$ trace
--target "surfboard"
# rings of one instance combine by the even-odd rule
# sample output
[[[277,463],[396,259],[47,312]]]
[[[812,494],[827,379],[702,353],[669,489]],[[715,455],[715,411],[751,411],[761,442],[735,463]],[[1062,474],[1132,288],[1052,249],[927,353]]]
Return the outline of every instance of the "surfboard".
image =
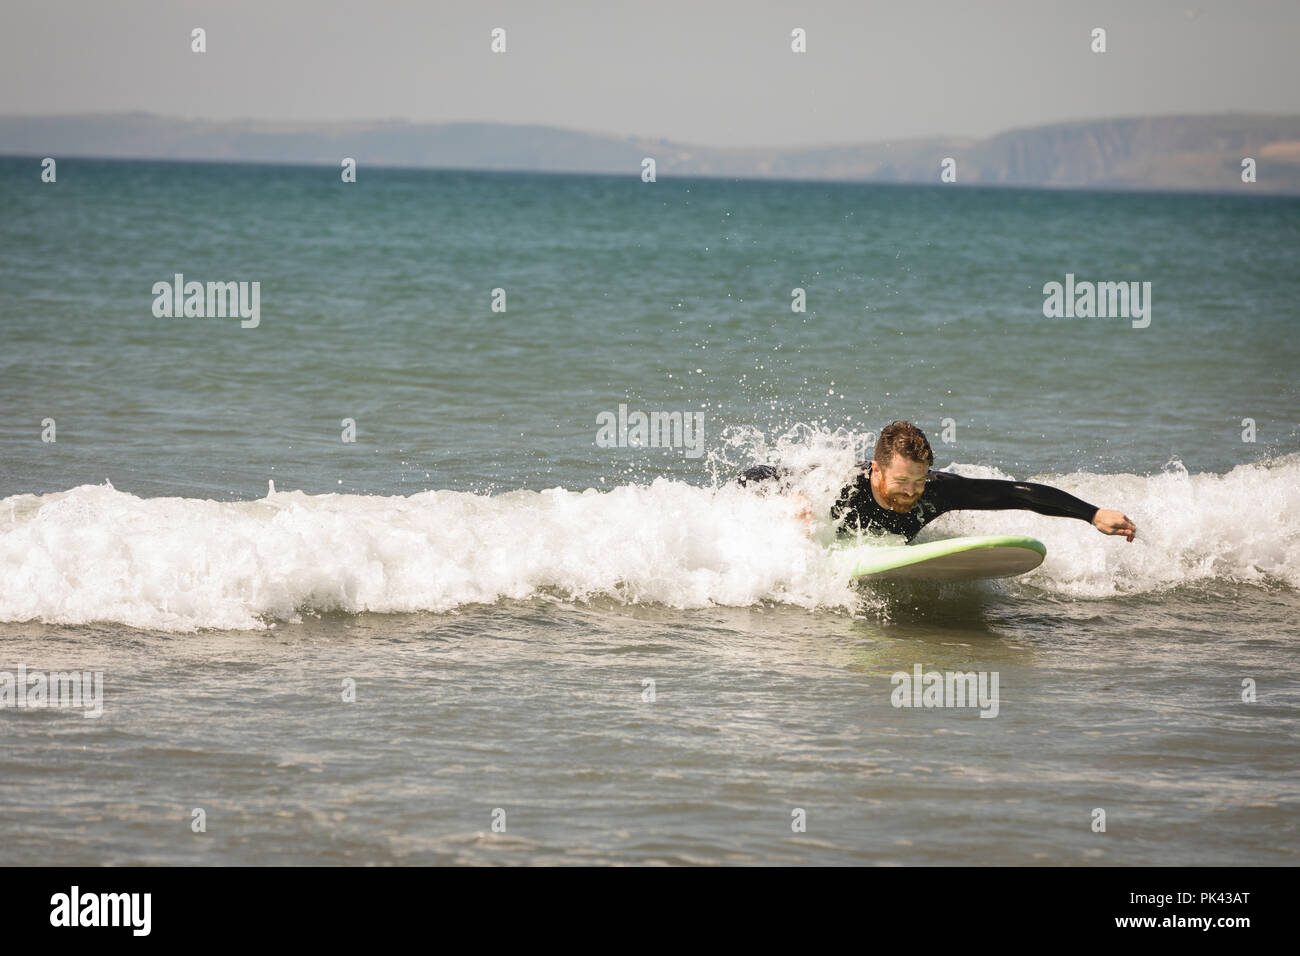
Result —
[[[1007,577],[1023,574],[1039,566],[1046,556],[1046,547],[1039,541],[1030,537],[987,535],[958,537],[911,545],[878,545],[851,540],[834,546],[853,562],[850,575],[853,580],[913,580],[952,581]]]

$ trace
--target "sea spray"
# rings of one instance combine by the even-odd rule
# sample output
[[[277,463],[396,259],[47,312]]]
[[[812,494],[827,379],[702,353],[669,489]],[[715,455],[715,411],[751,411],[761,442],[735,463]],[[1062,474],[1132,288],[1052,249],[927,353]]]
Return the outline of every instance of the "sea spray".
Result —
[[[181,498],[142,498],[102,485],[5,499],[0,537],[0,620],[79,624],[99,620],[181,632],[201,628],[258,628],[311,611],[400,613],[450,611],[465,605],[554,594],[573,601],[601,598],[687,609],[777,603],[850,614],[862,607],[864,590],[852,587],[828,545],[836,533],[826,514],[856,455],[850,443],[825,439],[782,448],[775,458],[813,506],[814,520],[806,529],[793,496],[722,483],[707,488],[664,478],[601,490],[550,489],[489,495],[440,490],[390,497],[270,491],[263,500],[231,502]],[[1102,535],[1083,522],[1016,511],[951,513],[927,527],[919,540],[968,534],[1029,534],[1047,543],[1048,559],[1020,582],[1067,598],[1102,598],[1214,581],[1300,588],[1300,454],[1280,459],[1238,466],[1226,474],[1190,474],[1176,464],[1151,477],[1123,474],[1015,475],[1052,484],[1104,507],[1120,507],[1137,522],[1135,542]],[[951,469],[975,477],[1013,477],[992,467],[956,464]]]

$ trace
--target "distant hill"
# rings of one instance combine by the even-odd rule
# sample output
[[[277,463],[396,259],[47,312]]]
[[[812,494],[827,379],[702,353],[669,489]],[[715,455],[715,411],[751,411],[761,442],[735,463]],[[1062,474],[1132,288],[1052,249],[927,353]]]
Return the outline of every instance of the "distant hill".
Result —
[[[351,155],[360,165],[638,174],[643,156],[655,157],[659,175],[937,183],[943,158],[956,159],[958,184],[989,184],[1042,187],[1197,190],[1300,194],[1300,116],[1237,114],[1155,117],[1076,122],[1011,130],[983,140],[932,138],[788,149],[723,149],[686,145],[659,139],[606,136],[545,126],[486,123],[411,124],[401,121],[357,122],[338,124],[186,120],[139,113],[92,116],[0,117],[0,154],[336,164]],[[1258,183],[1248,186],[1240,183],[1241,161],[1247,155],[1256,159]]]

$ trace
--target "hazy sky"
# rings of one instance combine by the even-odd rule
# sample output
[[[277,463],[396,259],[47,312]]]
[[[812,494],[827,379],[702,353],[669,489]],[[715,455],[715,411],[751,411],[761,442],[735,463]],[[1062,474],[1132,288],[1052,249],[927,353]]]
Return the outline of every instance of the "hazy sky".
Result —
[[[306,121],[399,118],[419,122],[464,120],[538,123],[612,134],[643,135],[714,146],[808,145],[942,134],[982,136],[1010,128],[1063,120],[1221,111],[1300,113],[1300,0],[824,0],[802,3],[767,0],[613,0],[603,3],[578,0],[425,0],[4,0],[0,21],[0,114],[44,115],[139,110],[175,116]],[[1089,48],[1092,27],[1106,28],[1108,52],[1094,55]],[[799,26],[808,32],[808,53],[790,52],[790,31]],[[190,29],[206,28],[208,53],[190,53]],[[508,53],[489,52],[490,30],[507,30]]]

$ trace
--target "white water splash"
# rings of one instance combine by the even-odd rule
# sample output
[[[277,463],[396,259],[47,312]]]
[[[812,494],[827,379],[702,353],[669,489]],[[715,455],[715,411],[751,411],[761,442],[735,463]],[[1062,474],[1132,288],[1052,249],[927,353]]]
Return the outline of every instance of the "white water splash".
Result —
[[[809,539],[789,498],[727,484],[707,489],[665,479],[603,491],[522,491],[496,496],[432,490],[405,498],[270,491],[261,501],[229,502],[176,498],[143,499],[102,484],[52,494],[12,496],[0,505],[0,621],[80,624],[99,620],[167,630],[262,628],[270,620],[295,620],[301,611],[445,612],[467,604],[524,599],[544,593],[580,600],[597,596],[683,608],[779,602],[812,609],[853,609],[861,599],[827,545],[835,533],[825,514],[854,462],[850,443],[829,441],[784,448],[779,460],[803,472],[797,483],[819,515]],[[1135,543],[1102,535],[1082,522],[1019,511],[952,513],[928,527],[920,540],[967,534],[1008,533],[1035,535],[1048,545],[1048,560],[1024,581],[1064,596],[1093,597],[1151,592],[1190,582],[1217,580],[1300,587],[1300,454],[1270,462],[1239,466],[1225,475],[1190,475],[1178,465],[1156,476],[1112,475],[1014,476],[1050,483],[1103,507],[1123,509],[1140,527]],[[958,465],[949,469],[980,477],[1011,477],[993,469]]]

